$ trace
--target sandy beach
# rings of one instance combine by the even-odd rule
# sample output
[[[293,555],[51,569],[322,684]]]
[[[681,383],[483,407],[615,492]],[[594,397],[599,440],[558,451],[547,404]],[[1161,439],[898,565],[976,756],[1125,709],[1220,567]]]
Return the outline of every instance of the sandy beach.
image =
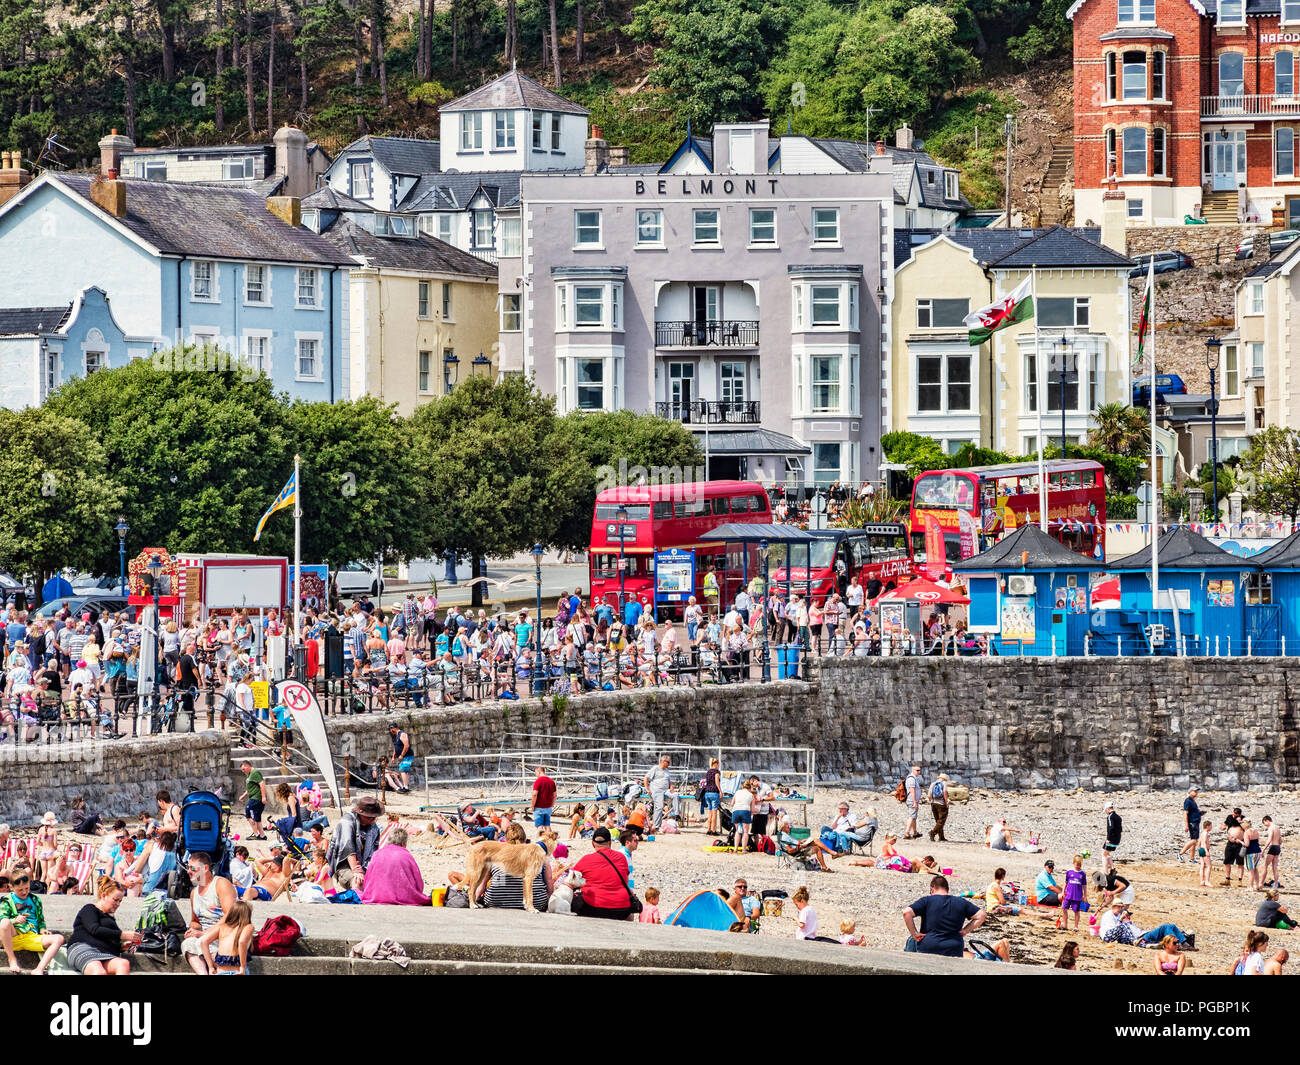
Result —
[[[1236,958],[1262,895],[1243,886],[1222,887],[1222,863],[1214,865],[1213,888],[1200,888],[1198,866],[1176,861],[1182,838],[1182,793],[975,792],[967,802],[954,804],[947,823],[948,843],[931,843],[925,836],[933,822],[926,807],[920,821],[923,837],[898,846],[909,859],[931,854],[941,867],[952,868],[952,890],[982,893],[998,865],[1007,868],[1008,878],[1029,887],[1049,856],[1056,861],[1058,883],[1075,853],[1091,852],[1084,869],[1101,869],[1105,801],[1113,801],[1124,820],[1124,839],[1117,855],[1117,868],[1135,885],[1134,922],[1145,931],[1167,921],[1196,934],[1198,951],[1189,954],[1189,974],[1224,973]],[[659,887],[663,915],[696,890],[731,886],[742,875],[752,890],[809,888],[824,934],[837,935],[841,919],[852,918],[870,947],[901,951],[905,934],[900,911],[928,891],[929,877],[850,865],[848,856],[830,863],[832,872],[778,870],[775,857],[703,852],[708,838],[698,826],[642,843],[633,857],[635,888]],[[1109,946],[1087,933],[1084,913],[1078,935],[1057,930],[1055,910],[1027,907],[1016,917],[989,917],[978,935],[989,941],[1008,938],[1014,961],[1051,966],[1067,938],[1076,940],[1082,948],[1081,971],[1150,973],[1153,952],[1132,946]],[[1300,794],[1288,793],[1200,793],[1200,806],[1215,827],[1211,853],[1222,860],[1222,817],[1238,805],[1257,823],[1267,813],[1283,826],[1282,903],[1300,907],[1289,826],[1300,822]],[[885,831],[903,832],[905,810],[890,793],[819,789],[807,815],[812,832],[830,820],[841,800],[847,800],[855,814],[874,806],[882,826],[873,849],[876,854]],[[1042,855],[990,851],[984,844],[985,828],[995,816],[1006,816],[1012,826],[1037,832],[1047,849]],[[447,871],[463,868],[463,846],[437,850],[418,835],[411,844],[429,886],[445,885]],[[415,827],[425,823],[418,812],[423,793],[389,797],[389,807]],[[792,938],[794,907],[787,902],[783,917],[766,919],[759,934]],[[591,848],[585,840],[568,841],[568,820],[556,825],[573,861]],[[1291,932],[1271,932],[1273,948],[1290,945]],[[432,795],[435,802],[451,802],[466,796],[448,791]]]

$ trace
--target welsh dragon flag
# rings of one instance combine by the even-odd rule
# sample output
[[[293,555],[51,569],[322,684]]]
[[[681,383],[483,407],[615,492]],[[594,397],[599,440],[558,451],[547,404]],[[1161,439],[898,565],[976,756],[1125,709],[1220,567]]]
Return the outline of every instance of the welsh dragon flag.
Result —
[[[1133,365],[1135,369],[1141,366],[1145,351],[1145,343],[1151,328],[1154,270],[1154,257],[1152,257],[1149,267],[1141,310],[1137,327],[1137,350]]]
[[[971,346],[977,346],[990,339],[993,333],[1001,329],[1026,320],[1034,316],[1034,302],[1032,294],[1032,278],[1028,278],[1008,295],[988,306],[967,315],[963,322],[969,328],[969,342]]]

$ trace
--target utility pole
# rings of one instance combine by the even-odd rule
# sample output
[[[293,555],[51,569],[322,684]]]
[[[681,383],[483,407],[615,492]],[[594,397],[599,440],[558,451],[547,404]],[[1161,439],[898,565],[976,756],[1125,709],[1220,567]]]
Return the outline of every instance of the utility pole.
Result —
[[[1011,183],[1012,161],[1012,149],[1015,126],[1013,116],[1008,113],[1005,119],[1004,129],[1006,156],[1005,187],[1005,198],[1006,228],[1011,228]]]

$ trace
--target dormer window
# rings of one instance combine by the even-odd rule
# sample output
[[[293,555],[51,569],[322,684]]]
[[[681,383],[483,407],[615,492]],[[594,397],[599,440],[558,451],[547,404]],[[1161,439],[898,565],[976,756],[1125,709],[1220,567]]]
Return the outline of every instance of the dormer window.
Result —
[[[380,214],[375,217],[375,231],[376,235],[404,237],[410,237],[414,235],[411,219],[405,216]]]
[[[161,181],[167,181],[167,166],[165,161],[155,162],[145,161],[141,167],[142,175],[146,180]]]
[[[945,193],[944,191],[945,199],[955,201],[960,198],[959,187],[959,177],[958,173],[950,171],[945,171],[944,177]]]
[[[250,156],[223,161],[223,179],[228,180],[254,179],[254,159]]]
[[[460,115],[461,151],[481,151],[483,147],[483,112],[465,112]]]
[[[1156,20],[1155,13],[1155,0],[1118,0],[1117,6],[1118,12],[1118,23],[1123,24],[1154,24]]]
[[[1244,25],[1245,17],[1244,6],[1244,0],[1219,0],[1218,7],[1218,25],[1223,26],[1227,25],[1236,26]]]
[[[371,165],[369,160],[351,162],[349,166],[350,194],[353,198],[360,200],[368,200],[371,196]]]

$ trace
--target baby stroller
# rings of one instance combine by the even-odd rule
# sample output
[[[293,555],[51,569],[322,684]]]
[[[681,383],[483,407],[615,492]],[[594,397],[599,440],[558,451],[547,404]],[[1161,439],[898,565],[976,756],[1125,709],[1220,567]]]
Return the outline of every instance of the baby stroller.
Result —
[[[228,831],[229,810],[218,796],[209,791],[197,791],[188,795],[181,804],[180,836],[177,842],[178,865],[169,893],[174,898],[188,897],[192,887],[187,870],[189,855],[204,851],[211,856],[213,875],[228,877],[232,852]]]

